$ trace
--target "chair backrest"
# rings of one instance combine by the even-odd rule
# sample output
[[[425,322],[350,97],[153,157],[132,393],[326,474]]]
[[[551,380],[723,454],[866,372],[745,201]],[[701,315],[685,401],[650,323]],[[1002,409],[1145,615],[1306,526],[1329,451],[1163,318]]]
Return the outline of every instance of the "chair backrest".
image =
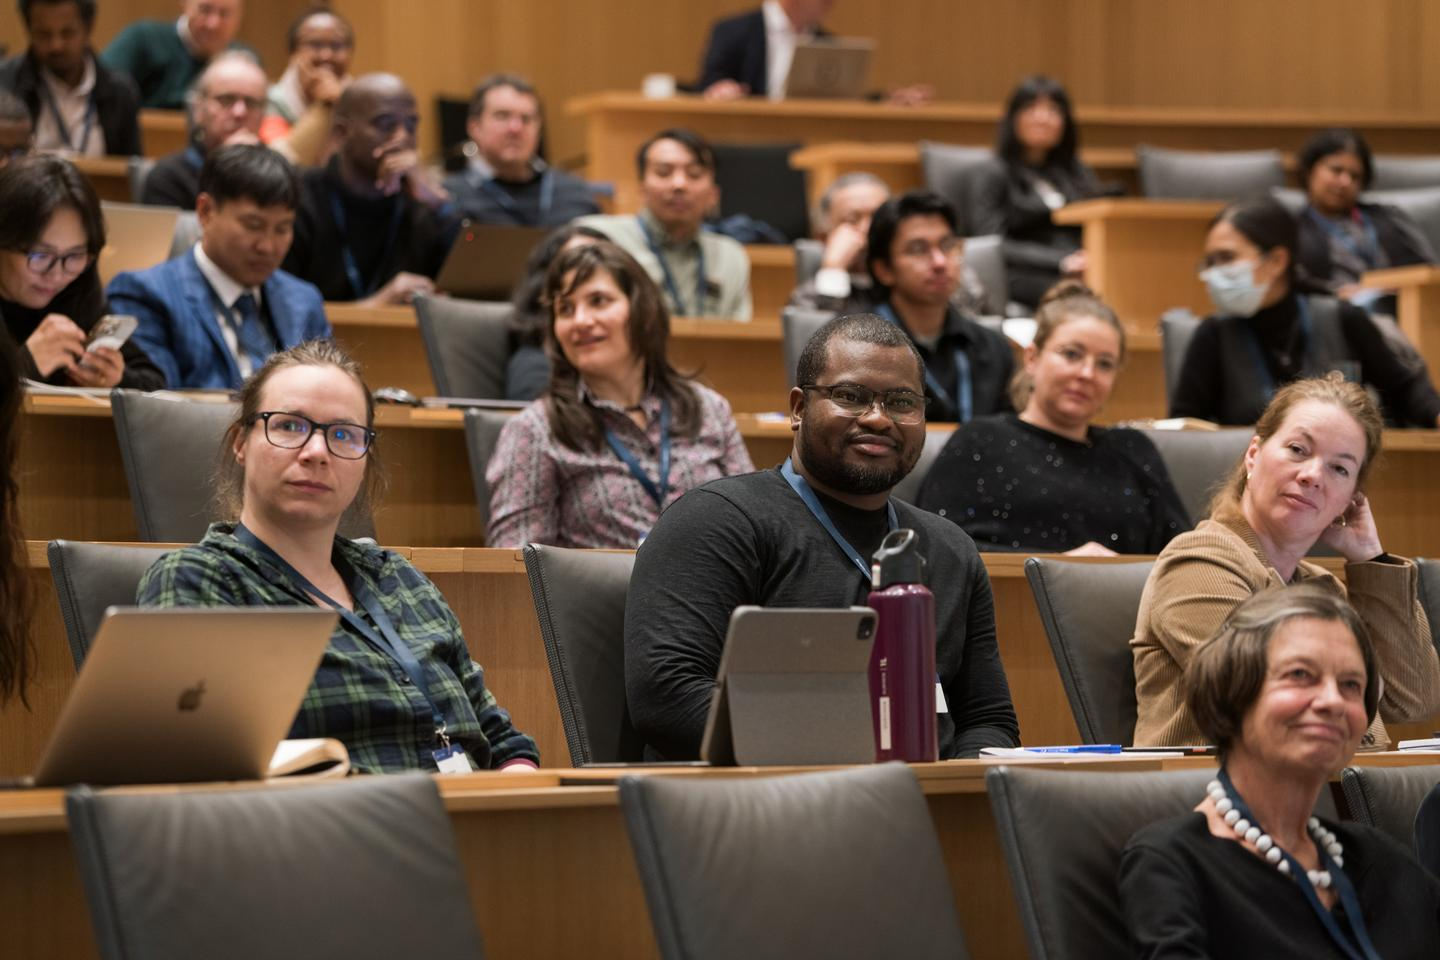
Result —
[[[503,399],[506,394],[506,367],[511,351],[511,338],[508,322],[512,307],[508,303],[475,301],[441,297],[417,296],[414,302],[419,327],[436,389],[441,396],[486,399]]]
[[[1377,154],[1372,157],[1373,176],[1370,189],[1378,191],[1399,190],[1430,187],[1440,187],[1440,155],[1409,155]]]
[[[1160,323],[1162,342],[1162,361],[1165,380],[1167,407],[1173,400],[1189,345],[1202,320],[1187,308],[1176,308],[1167,311],[1161,316]]]
[[[666,960],[703,960],[741,957],[759,960],[802,956],[836,958],[962,958],[968,956],[947,871],[928,809],[912,771],[898,763],[833,772],[760,778],[704,781],[656,777],[626,777],[620,781],[620,800],[662,957]]]
[[[1414,558],[1419,574],[1419,598],[1429,621],[1438,651],[1440,651],[1440,561],[1426,558]]]
[[[1417,188],[1370,191],[1361,196],[1363,201],[1394,206],[1409,216],[1420,229],[1433,250],[1440,251],[1440,187]]]
[[[220,960],[260,957],[330,960],[386,956],[481,958],[484,953],[450,822],[432,778],[417,774],[362,778],[281,789],[184,790],[176,793],[124,794],[79,787],[66,794],[70,830],[101,956],[107,960],[136,957],[163,960],[198,957]]]
[[[157,158],[140,156],[133,156],[128,159],[127,168],[127,176],[130,193],[131,201],[137,203],[141,202],[146,180],[156,164]]]
[[[117,545],[56,540],[48,544],[47,555],[62,619],[75,665],[78,671],[108,607],[134,605],[140,580],[151,565],[167,552],[167,548]]]
[[[892,495],[899,500],[913,504],[918,496],[924,481],[939,454],[954,432],[953,426],[949,429],[927,429],[924,446],[914,467],[909,474],[893,488]]]
[[[986,771],[987,791],[1032,960],[1097,960],[1134,955],[1119,903],[1117,877],[1122,851],[1133,833],[1151,823],[1186,813],[1202,798],[1206,783],[1215,776],[1213,769],[1168,772],[1098,773],[1002,767]]]
[[[831,311],[814,310],[788,305],[782,312],[781,317],[783,348],[783,362],[785,363],[787,387],[794,387],[798,360],[807,342],[825,323],[837,316]]]
[[[1150,198],[1236,200],[1264,193],[1274,187],[1284,185],[1285,177],[1281,154],[1278,150],[1238,151],[1184,151],[1141,145],[1136,148],[1141,195]]]
[[[1414,823],[1416,856],[1419,861],[1431,874],[1440,880],[1440,785],[1436,785],[1423,799],[1417,812]]]
[[[1137,711],[1133,657],[1129,645],[1136,624],[1142,592],[1154,561],[1099,563],[1033,557],[1026,560],[1025,571],[1083,743],[1132,744]]]
[[[806,173],[790,165],[790,156],[802,144],[792,142],[765,144],[711,144],[716,160],[715,180],[720,190],[721,217],[744,215],[772,226],[791,241],[810,236]]]
[[[1347,767],[1342,772],[1341,780],[1344,796],[1352,819],[1385,832],[1411,850],[1415,849],[1415,822],[1421,803],[1440,781],[1440,764],[1396,767],[1362,766]]]
[[[201,239],[202,231],[195,211],[181,211],[176,220],[172,241],[169,253],[169,259],[173,259],[188,252]]]
[[[1006,317],[1009,299],[1008,276],[1003,247],[1004,237],[997,235],[967,237],[964,244],[964,262],[974,273],[984,293],[984,310],[987,315]]]
[[[464,420],[466,443],[475,495],[482,528],[488,526],[490,507],[490,490],[486,477],[486,469],[497,445],[501,431],[512,415],[495,411],[472,409],[466,411]]]
[[[1207,506],[1212,494],[1227,479],[1247,448],[1255,432],[1249,428],[1229,428],[1213,431],[1142,430],[1156,446],[1192,523],[1196,523],[1208,515]]]
[[[824,246],[823,241],[813,238],[801,238],[794,241],[795,265],[796,270],[795,283],[797,287],[803,285],[812,279],[819,270],[823,258]]]
[[[179,399],[172,395],[157,395],[119,389],[111,391],[111,405],[120,451],[141,541],[193,543],[201,539],[211,521],[220,519],[212,494],[222,440],[238,409],[236,404]],[[342,518],[340,532],[349,537],[374,537],[374,525],[368,511],[353,508]]]
[[[532,543],[524,548],[525,564],[573,766],[595,763],[636,762],[644,759],[644,741],[631,724],[627,706],[624,671],[624,627],[627,592],[634,561],[633,553],[569,549]]]
[[[1303,211],[1308,202],[1306,194],[1303,190],[1289,187],[1275,187],[1270,190],[1271,196],[1288,210],[1292,215],[1299,216]]]
[[[960,234],[969,236],[973,232],[969,212],[972,206],[973,184],[976,172],[994,159],[994,152],[988,147],[955,145],[923,140],[920,144],[920,159],[922,178],[926,188],[939,194],[955,207],[960,222]]]

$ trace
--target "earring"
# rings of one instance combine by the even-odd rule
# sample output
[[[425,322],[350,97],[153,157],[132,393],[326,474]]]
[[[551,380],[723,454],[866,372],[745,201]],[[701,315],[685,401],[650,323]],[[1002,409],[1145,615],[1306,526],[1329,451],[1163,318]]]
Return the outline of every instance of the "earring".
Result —
[[[1249,470],[1246,474],[1246,479],[1247,481],[1251,479],[1252,474]]]

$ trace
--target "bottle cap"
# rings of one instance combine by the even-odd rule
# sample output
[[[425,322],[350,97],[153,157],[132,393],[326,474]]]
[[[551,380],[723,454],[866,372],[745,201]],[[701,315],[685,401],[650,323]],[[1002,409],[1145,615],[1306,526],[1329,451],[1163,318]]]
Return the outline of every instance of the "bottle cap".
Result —
[[[913,529],[903,528],[889,532],[873,556],[876,573],[873,580],[873,589],[880,590],[894,584],[923,584],[924,560],[918,550],[918,535]]]

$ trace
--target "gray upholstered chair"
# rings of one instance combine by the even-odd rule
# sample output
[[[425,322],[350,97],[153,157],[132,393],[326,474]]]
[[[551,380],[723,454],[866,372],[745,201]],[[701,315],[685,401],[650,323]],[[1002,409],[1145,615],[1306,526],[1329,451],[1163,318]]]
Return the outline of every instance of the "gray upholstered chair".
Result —
[[[437,392],[439,396],[484,399],[503,399],[506,395],[506,366],[512,350],[508,322],[512,309],[509,303],[473,301],[454,298],[419,296],[414,301],[420,332]]]
[[[1197,523],[1208,515],[1207,507],[1210,497],[1230,474],[1245,452],[1255,432],[1249,428],[1228,428],[1215,431],[1184,431],[1147,429],[1143,431],[1155,444],[1192,523]]]
[[[884,957],[959,959],[968,955],[932,819],[913,773],[900,763],[813,774],[724,780],[628,776],[620,781],[620,799],[661,955],[666,960],[821,957],[837,960]]]
[[[1003,237],[996,235],[966,237],[964,244],[964,262],[978,280],[984,295],[984,311],[986,315],[1002,317],[1009,315],[1008,273],[1003,250]]]
[[[922,141],[920,145],[920,159],[922,178],[926,188],[939,194],[955,207],[960,223],[960,233],[967,236],[974,232],[968,214],[971,207],[975,175],[979,170],[993,161],[995,153],[988,147],[968,146]]]
[[[1141,194],[1147,198],[1237,200],[1264,193],[1286,181],[1280,152],[1276,150],[1242,151],[1184,151],[1141,145],[1136,148]]]
[[[362,957],[482,958],[484,953],[450,821],[432,778],[411,774],[277,788],[186,790],[172,793],[126,794],[79,787],[66,794],[67,817],[100,955],[107,960],[136,957],[158,960],[254,958],[346,960]]]
[[[807,309],[788,305],[782,312],[781,317],[783,348],[783,360],[785,364],[787,387],[794,387],[797,363],[805,345],[818,329],[835,316],[834,312]]]
[[[496,447],[501,431],[512,415],[500,412],[476,409],[470,409],[465,412],[464,424],[467,448],[473,485],[482,528],[488,526],[490,510],[490,490],[486,477],[486,469]]]
[[[140,203],[146,181],[156,162],[156,157],[133,156],[128,159],[127,168],[127,177],[130,194],[131,202]]]
[[[1341,780],[1344,795],[1351,819],[1383,831],[1413,851],[1415,847],[1415,821],[1421,803],[1440,781],[1440,764],[1396,767],[1360,766],[1347,767],[1342,771]]]
[[[823,258],[824,246],[823,241],[812,238],[802,238],[794,241],[795,266],[796,270],[795,284],[798,288],[814,278],[819,269]]]
[[[1162,316],[1160,322],[1162,342],[1162,360],[1165,382],[1167,407],[1171,404],[1178,385],[1186,353],[1197,329],[1203,321],[1187,308],[1176,308],[1166,311]]]
[[[1033,557],[1026,560],[1025,571],[1083,744],[1132,744],[1137,713],[1134,666],[1129,641],[1133,636],[1143,589],[1154,562],[1100,563]]]
[[[1304,210],[1308,202],[1306,194],[1303,190],[1289,187],[1275,187],[1270,190],[1270,195],[1289,211],[1292,215],[1299,216]]]
[[[1438,650],[1440,650],[1440,561],[1426,558],[1414,558],[1419,571],[1419,597],[1431,626],[1432,633]]]
[[[78,671],[109,606],[134,606],[139,582],[151,565],[167,552],[167,548],[102,544],[55,540],[48,544],[47,553],[58,604],[75,665]]]
[[[1416,814],[1414,823],[1416,856],[1419,861],[1431,874],[1440,880],[1440,785],[1436,785],[1423,799]]]
[[[893,488],[892,495],[897,499],[913,504],[918,496],[924,481],[939,454],[954,432],[952,424],[950,429],[927,429],[925,443],[920,456],[911,472]]]
[[[176,221],[168,258],[173,259],[190,251],[193,246],[201,239],[202,231],[195,211],[181,211]]]
[[[203,537],[210,521],[222,519],[212,498],[213,480],[220,463],[222,439],[238,408],[234,403],[217,403],[118,389],[111,391],[112,416],[141,541],[194,543]],[[342,519],[340,533],[350,537],[374,537],[374,525],[368,511],[352,508]]]
[[[1419,228],[1433,250],[1440,251],[1440,187],[1419,187],[1407,189],[1373,190],[1362,195],[1362,201],[1393,206],[1407,214]]]
[[[1440,187],[1440,155],[1408,155],[1378,154],[1373,156],[1373,177],[1369,188],[1377,191],[1400,190],[1431,187]]]
[[[633,553],[570,549],[531,543],[524,548],[525,563],[573,767],[594,763],[633,762],[644,760],[644,742],[629,720],[624,677],[624,628],[627,591],[634,560]]]
[[[715,179],[720,195],[720,214],[722,218],[743,214],[768,225],[792,241],[810,234],[809,213],[807,202],[807,173],[790,164],[790,155],[803,145],[799,142],[751,144],[715,142],[712,146],[715,159]]]

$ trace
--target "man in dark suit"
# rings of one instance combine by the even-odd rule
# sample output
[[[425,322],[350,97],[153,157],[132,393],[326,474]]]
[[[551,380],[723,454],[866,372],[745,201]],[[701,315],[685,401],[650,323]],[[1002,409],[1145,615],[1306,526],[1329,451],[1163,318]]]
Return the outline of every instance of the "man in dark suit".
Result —
[[[706,97],[712,99],[736,99],[749,95],[783,99],[784,84],[797,43],[828,35],[820,25],[833,4],[833,0],[766,0],[761,9],[719,21],[713,26],[704,56],[699,84]]]
[[[444,185],[465,218],[484,224],[552,227],[562,225],[577,217],[600,212],[584,180],[550,167],[537,155],[544,116],[538,93],[528,81],[514,74],[495,74],[480,82],[471,98],[466,129],[470,139],[465,145],[467,168],[446,178]]]
[[[0,88],[11,90],[26,106],[33,124],[36,149],[66,151],[84,155],[138,155],[142,150],[138,123],[139,93],[132,79],[102,66],[89,46],[96,13],[96,0],[20,0],[19,7],[30,41],[28,49],[0,65]]]
[[[134,340],[164,373],[169,388],[235,389],[275,351],[332,335],[317,288],[278,269],[290,246],[300,189],[293,168],[278,154],[260,145],[231,145],[209,155],[201,171],[197,211],[203,238],[190,252],[151,269],[117,275],[107,290],[113,311],[140,318]]]

